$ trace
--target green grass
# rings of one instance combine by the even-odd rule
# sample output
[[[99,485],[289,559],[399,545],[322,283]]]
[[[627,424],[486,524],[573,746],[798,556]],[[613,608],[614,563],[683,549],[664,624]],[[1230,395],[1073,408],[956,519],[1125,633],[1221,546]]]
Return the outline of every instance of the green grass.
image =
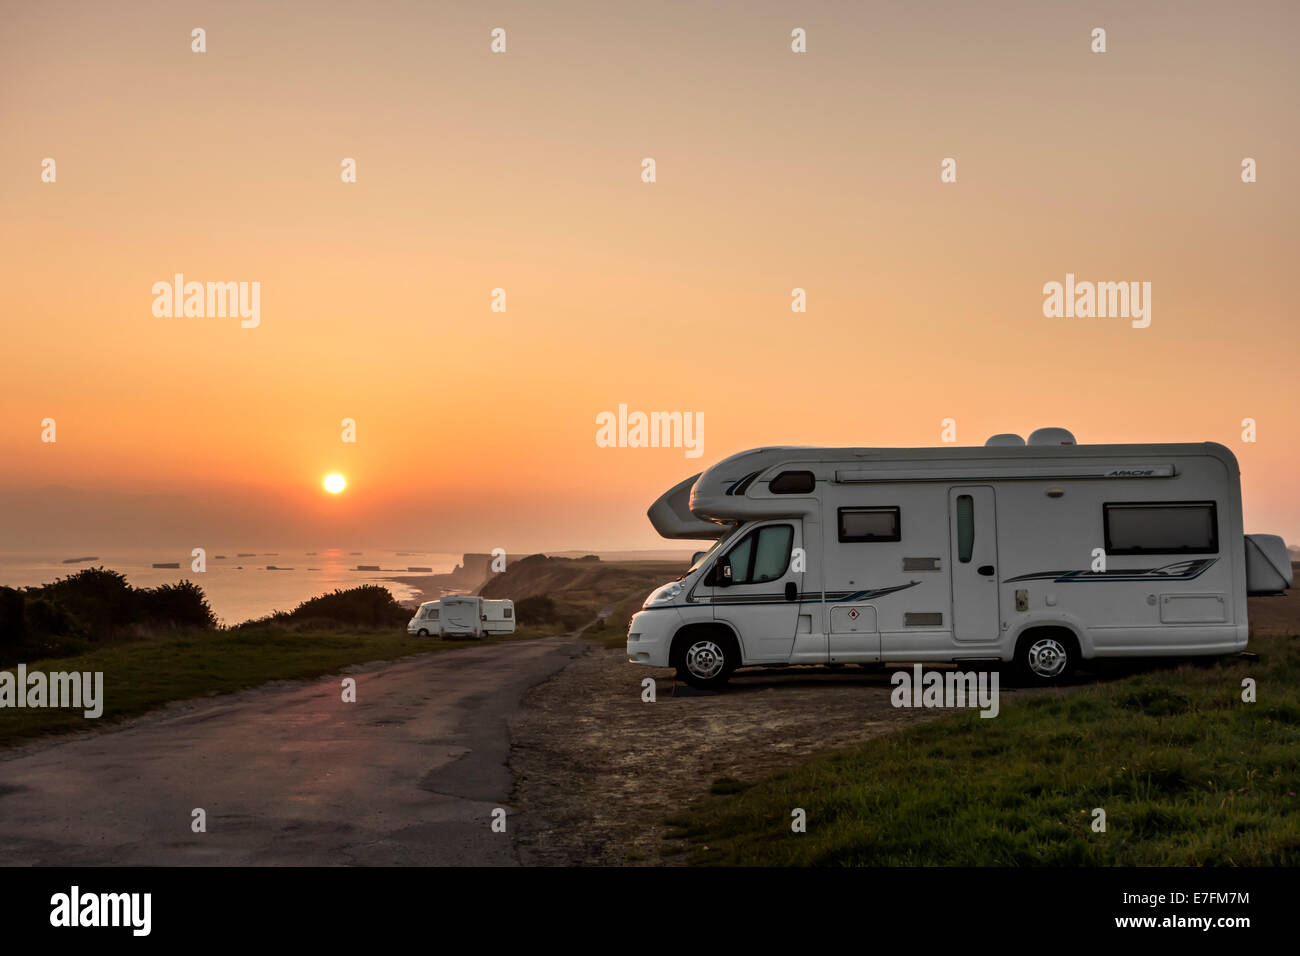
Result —
[[[716,782],[711,795],[671,821],[692,862],[707,865],[1016,865],[1097,866],[1296,865],[1300,857],[1300,638],[1255,639],[1251,645],[1261,661],[1232,660],[1178,666],[1015,701],[1004,698],[1001,716],[990,720],[967,712],[877,738],[854,750],[822,755],[785,774],[746,785],[730,780]],[[1241,680],[1257,679],[1258,703],[1241,702]],[[807,810],[807,833],[791,833],[791,810]],[[1107,833],[1092,832],[1092,811],[1099,806],[1107,812]]]
[[[604,648],[625,648],[627,641],[627,623],[634,614],[639,611],[650,589],[638,589],[636,592],[619,600],[605,618],[588,627],[582,632],[582,636],[593,641]]]
[[[403,628],[374,631],[301,630],[270,627],[263,629],[206,632],[132,640],[109,645],[73,656],[25,662],[29,671],[102,671],[104,675],[104,716],[86,720],[81,710],[0,708],[0,748],[45,735],[92,729],[152,710],[172,701],[237,691],[275,680],[311,679],[335,673],[352,664],[395,659],[411,655],[546,636],[557,631],[545,628],[520,628],[514,635],[461,641],[408,636]]]

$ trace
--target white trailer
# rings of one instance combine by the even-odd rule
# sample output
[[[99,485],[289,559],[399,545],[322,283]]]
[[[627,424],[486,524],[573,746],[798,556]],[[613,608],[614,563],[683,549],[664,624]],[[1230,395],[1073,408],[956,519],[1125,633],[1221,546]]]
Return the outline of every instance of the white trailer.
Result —
[[[492,600],[469,595],[445,596],[437,601],[423,603],[408,623],[407,633],[420,636],[436,635],[446,638],[476,638],[491,634],[509,634],[515,631],[514,603],[508,599]]]
[[[482,626],[485,634],[510,634],[515,632],[516,622],[513,601],[508,599],[482,599]]]
[[[648,511],[652,524],[664,537],[715,539],[680,578],[655,590],[630,622],[626,651],[633,663],[676,667],[681,679],[697,686],[719,686],[738,666],[788,663],[1012,662],[1027,680],[1049,684],[1066,678],[1081,658],[1217,655],[1240,652],[1248,641],[1246,594],[1278,594],[1293,584],[1289,555],[1280,536],[1243,534],[1239,469],[1231,450],[1214,443],[1079,446],[1065,429],[1039,429],[1027,442],[1014,435],[995,436],[984,447],[888,448],[761,448],[734,455],[667,491]]]

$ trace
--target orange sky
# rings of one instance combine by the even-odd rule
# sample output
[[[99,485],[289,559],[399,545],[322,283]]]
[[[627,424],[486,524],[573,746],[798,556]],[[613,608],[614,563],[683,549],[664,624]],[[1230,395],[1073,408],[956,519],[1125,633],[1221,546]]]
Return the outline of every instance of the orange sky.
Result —
[[[1247,528],[1300,538],[1294,481],[1296,328],[1292,277],[1298,258],[1295,4],[918,3],[712,4],[139,3],[125,6],[56,2],[9,8],[0,43],[0,250],[5,347],[0,350],[0,503],[8,513],[0,548],[162,540],[511,550],[672,546],[652,533],[643,511],[661,490],[723,456],[758,444],[937,445],[942,418],[956,418],[959,444],[1054,423],[1072,428],[1081,442],[1221,440],[1242,462]],[[1138,331],[1123,319],[1045,319],[1041,286],[1070,272],[1082,279],[1152,282],[1152,326]],[[178,271],[195,280],[261,282],[261,326],[242,330],[237,319],[153,317],[151,286]],[[704,413],[704,457],[669,449],[601,449],[595,445],[595,415],[618,407]],[[333,469],[348,475],[349,491],[328,500],[319,483]],[[492,27],[507,28],[509,53],[488,52]],[[1108,29],[1108,53],[1089,52],[1094,26]],[[809,53],[791,54],[788,34],[806,28]],[[958,183],[940,184],[939,162],[956,158]],[[1259,182],[1240,182],[1242,157],[1257,159]],[[793,287],[808,290],[808,313],[790,313]],[[206,28],[208,53],[189,52],[194,26]],[[342,158],[357,159],[358,183],[340,182]],[[639,181],[643,156],[656,158],[658,182]],[[340,442],[342,418],[357,420],[358,443]],[[1258,443],[1241,442],[1242,418],[1257,419]],[[40,182],[42,158],[57,160],[57,183]],[[508,312],[489,311],[495,287],[507,289]],[[45,417],[57,420],[57,443],[39,441]]]

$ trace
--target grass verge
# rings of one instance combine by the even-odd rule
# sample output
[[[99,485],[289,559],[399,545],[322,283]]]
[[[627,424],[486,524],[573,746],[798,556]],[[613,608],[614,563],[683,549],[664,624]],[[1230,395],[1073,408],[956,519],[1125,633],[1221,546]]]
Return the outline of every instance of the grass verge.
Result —
[[[877,738],[856,749],[823,755],[773,779],[727,782],[670,822],[695,864],[765,866],[850,865],[1014,865],[1095,866],[1296,865],[1300,855],[1300,638],[1255,639],[1250,646],[1261,660],[1230,659],[1171,667],[1004,703],[999,717],[985,720],[971,711]],[[1242,702],[1242,680],[1257,681],[1258,703]],[[807,812],[807,833],[792,833],[793,809]],[[1092,831],[1094,808],[1106,811],[1106,833]]]

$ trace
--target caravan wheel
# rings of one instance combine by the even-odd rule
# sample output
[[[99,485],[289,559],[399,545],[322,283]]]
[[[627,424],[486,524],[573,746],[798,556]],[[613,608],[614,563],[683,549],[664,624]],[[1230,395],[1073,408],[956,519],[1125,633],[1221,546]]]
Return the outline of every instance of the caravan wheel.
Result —
[[[417,636],[424,637],[428,637],[429,633],[428,629],[424,628],[420,628],[417,633]]]
[[[1058,630],[1043,630],[1026,635],[1020,639],[1016,657],[1017,669],[1021,677],[1028,683],[1040,685],[1058,684],[1064,682],[1074,670],[1079,654],[1074,637],[1066,632]]]

